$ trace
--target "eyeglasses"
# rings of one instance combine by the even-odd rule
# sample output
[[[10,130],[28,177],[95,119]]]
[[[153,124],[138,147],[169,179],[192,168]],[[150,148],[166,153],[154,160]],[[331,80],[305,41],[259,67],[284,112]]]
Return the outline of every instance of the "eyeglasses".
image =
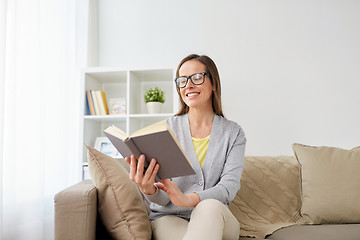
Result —
[[[181,76],[176,78],[175,81],[177,87],[179,88],[183,88],[187,85],[189,78],[193,84],[196,85],[200,85],[204,83],[205,79],[205,75],[207,75],[209,78],[211,74],[204,72],[201,73],[196,73],[189,76]]]

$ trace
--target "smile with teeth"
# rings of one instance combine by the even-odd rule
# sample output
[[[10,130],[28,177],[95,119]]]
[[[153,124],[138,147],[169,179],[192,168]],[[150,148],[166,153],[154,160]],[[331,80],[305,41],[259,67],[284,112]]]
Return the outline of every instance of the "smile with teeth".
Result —
[[[194,97],[200,94],[199,92],[190,92],[192,93],[187,93],[186,96],[189,97]]]

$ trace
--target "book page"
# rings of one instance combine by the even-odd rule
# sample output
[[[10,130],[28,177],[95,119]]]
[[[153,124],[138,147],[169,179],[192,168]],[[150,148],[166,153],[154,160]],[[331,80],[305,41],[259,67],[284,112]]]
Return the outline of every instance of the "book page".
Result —
[[[125,132],[118,128],[112,125],[113,126],[111,126],[104,130],[104,132],[106,132],[123,140],[124,142],[128,137],[128,136]]]
[[[148,134],[162,131],[169,130],[170,128],[167,123],[166,120],[162,120],[164,121],[161,121],[143,128],[137,131],[130,135],[130,137],[134,137]]]

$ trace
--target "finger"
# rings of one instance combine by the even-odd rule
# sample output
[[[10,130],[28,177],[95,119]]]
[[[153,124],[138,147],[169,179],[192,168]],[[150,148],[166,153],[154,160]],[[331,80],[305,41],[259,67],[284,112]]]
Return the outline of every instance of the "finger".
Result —
[[[137,175],[139,176],[143,176],[144,172],[144,169],[145,157],[144,155],[140,155],[139,160],[138,158],[137,171]]]
[[[148,180],[150,180],[152,176],[153,171],[156,163],[156,160],[154,159],[152,159],[145,173],[145,178],[143,179]]]
[[[167,187],[171,185],[171,183],[170,179],[162,179],[160,182],[165,186]]]
[[[126,157],[125,160],[129,166],[131,163],[131,158],[130,157]]]
[[[137,169],[137,163],[136,159],[132,154],[131,158],[130,167],[130,178],[133,182],[135,178],[135,174]]]
[[[179,189],[175,183],[169,179],[164,179],[160,181],[162,182],[161,183],[167,188],[167,192],[179,191]]]
[[[167,192],[167,188],[161,183],[155,183],[156,187],[159,189],[165,191],[163,192]]]
[[[170,189],[171,188],[170,181],[169,179],[162,179],[160,182],[168,189]]]
[[[158,164],[156,164],[151,174],[150,179],[151,181],[155,182],[155,179],[157,174],[160,167],[160,165]]]

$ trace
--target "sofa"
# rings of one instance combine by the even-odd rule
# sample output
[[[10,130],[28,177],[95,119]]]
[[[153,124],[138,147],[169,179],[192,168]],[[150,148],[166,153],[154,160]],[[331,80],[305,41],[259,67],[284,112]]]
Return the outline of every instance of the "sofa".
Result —
[[[300,144],[293,144],[294,156],[245,156],[245,167],[241,180],[241,187],[236,196],[229,207],[240,223],[240,240],[251,239],[296,240],[360,240],[360,147],[347,150],[341,148],[308,146]],[[151,239],[151,231],[149,221],[147,217],[147,203],[142,197],[135,184],[128,179],[128,167],[123,159],[115,159],[103,154],[88,146],[88,160],[91,180],[84,180],[57,193],[54,198],[55,214],[55,240],[70,239],[85,240],[100,239]]]

